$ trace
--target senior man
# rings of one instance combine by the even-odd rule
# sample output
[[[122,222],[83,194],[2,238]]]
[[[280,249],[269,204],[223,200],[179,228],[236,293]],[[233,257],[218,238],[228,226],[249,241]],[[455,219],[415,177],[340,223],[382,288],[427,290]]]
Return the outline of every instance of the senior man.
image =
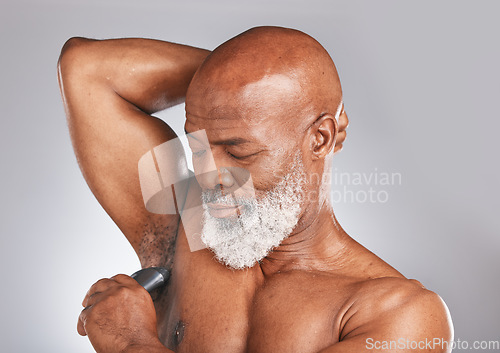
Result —
[[[300,31],[275,27],[258,27],[247,31],[218,46],[213,52],[184,45],[145,39],[92,40],[74,37],[65,44],[59,62],[59,79],[75,153],[84,176],[96,198],[130,241],[143,266],[162,266],[171,269],[169,284],[152,299],[148,293],[130,277],[123,274],[96,282],[85,296],[77,330],[88,337],[97,352],[217,352],[324,353],[377,351],[384,352],[420,351],[445,352],[454,333],[448,311],[439,296],[403,275],[347,235],[336,220],[329,199],[330,189],[321,176],[330,171],[332,154],[343,146],[347,121],[342,102],[341,86],[332,58],[317,41]],[[143,202],[137,165],[142,156],[162,143],[176,139],[176,134],[164,121],[149,115],[186,100],[185,130],[190,136],[202,131],[207,141],[202,147],[198,138],[190,138],[196,175],[185,193],[175,193],[176,215],[150,213]],[[181,209],[198,197],[204,211],[189,222],[200,223],[201,240],[207,247],[193,252],[185,230],[192,226],[181,220]],[[248,172],[254,195],[233,194],[240,170]],[[186,171],[182,153],[170,160],[172,173],[183,176]],[[215,164],[215,173],[206,172],[207,158]]]

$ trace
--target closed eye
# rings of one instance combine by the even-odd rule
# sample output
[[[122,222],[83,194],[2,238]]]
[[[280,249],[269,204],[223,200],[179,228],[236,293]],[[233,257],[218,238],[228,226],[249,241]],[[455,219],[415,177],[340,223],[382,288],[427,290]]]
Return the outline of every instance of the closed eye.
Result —
[[[226,152],[233,158],[237,160],[244,160],[248,158],[256,155],[260,153],[260,151],[252,154],[246,155],[236,155],[228,151]]]

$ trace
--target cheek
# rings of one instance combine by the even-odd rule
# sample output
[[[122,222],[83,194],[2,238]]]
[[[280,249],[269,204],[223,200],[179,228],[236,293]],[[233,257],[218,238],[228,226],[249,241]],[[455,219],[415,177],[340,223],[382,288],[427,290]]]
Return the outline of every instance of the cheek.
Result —
[[[249,168],[251,174],[255,189],[258,190],[268,191],[274,187],[280,182],[281,182],[286,175],[291,172],[291,168],[294,162],[298,150],[296,147],[295,149],[287,150],[291,152],[287,152],[279,151],[282,153],[276,153],[270,156],[263,157],[263,158]]]
[[[256,191],[262,190],[263,191],[268,191],[274,187],[278,183],[282,180],[286,173],[285,167],[279,163],[282,162],[278,159],[272,159],[268,158],[268,159],[252,166],[249,170],[251,175],[253,184]]]

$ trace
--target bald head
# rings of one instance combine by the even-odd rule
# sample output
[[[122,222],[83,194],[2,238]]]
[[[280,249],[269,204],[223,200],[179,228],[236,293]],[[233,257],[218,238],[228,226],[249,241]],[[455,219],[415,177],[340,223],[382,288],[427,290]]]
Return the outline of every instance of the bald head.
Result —
[[[326,169],[335,146],[338,133],[338,124],[335,118],[341,107],[342,94],[340,83],[334,63],[324,48],[313,38],[297,30],[275,27],[257,27],[249,30],[222,44],[209,55],[193,77],[186,96],[186,119],[185,128],[187,132],[205,130],[216,165],[242,167],[251,173],[256,189],[268,190],[278,184],[285,174],[289,172],[295,156],[299,154],[305,174],[321,175]],[[199,158],[198,171],[205,167],[205,158]],[[199,181],[204,189],[212,186]]]
[[[335,115],[342,99],[341,86],[335,66],[327,51],[313,38],[300,31],[277,27],[257,27],[244,32],[222,44],[212,52],[199,69],[190,85],[187,98],[187,106],[195,98],[210,98],[220,109],[224,103],[237,98],[242,112],[249,111],[241,117],[252,123],[259,123],[263,119],[271,118],[281,120],[291,127],[303,126],[314,122],[319,116],[329,113]],[[226,96],[220,101],[220,92],[224,92]]]

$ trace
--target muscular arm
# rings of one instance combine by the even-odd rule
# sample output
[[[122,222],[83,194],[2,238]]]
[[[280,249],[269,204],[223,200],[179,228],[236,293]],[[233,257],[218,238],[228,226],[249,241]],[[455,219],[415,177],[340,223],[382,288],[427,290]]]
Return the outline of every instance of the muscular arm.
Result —
[[[80,38],[72,38],[64,45],[58,64],[58,75],[72,141],[76,156],[84,177],[99,202],[125,235],[138,255],[143,266],[160,265],[169,266],[168,250],[173,250],[179,219],[179,215],[153,215],[145,209],[141,193],[137,167],[140,157],[152,148],[177,136],[168,125],[150,114],[182,102],[193,74],[209,52],[205,50],[161,41],[142,39],[91,40]]]

